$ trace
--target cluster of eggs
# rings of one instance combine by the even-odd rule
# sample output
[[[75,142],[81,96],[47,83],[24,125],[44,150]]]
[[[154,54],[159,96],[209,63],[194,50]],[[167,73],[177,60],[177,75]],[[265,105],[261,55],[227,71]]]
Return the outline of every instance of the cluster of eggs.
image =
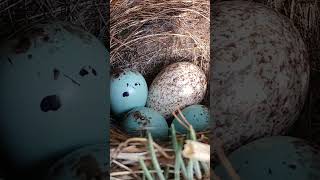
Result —
[[[207,83],[206,77],[203,71],[197,66],[189,62],[178,62],[170,65],[163,69],[156,77],[151,84],[149,89],[146,81],[141,73],[128,69],[121,70],[117,69],[113,70],[110,83],[111,110],[115,116],[120,119],[120,124],[123,130],[129,134],[134,135],[144,135],[148,131],[157,139],[163,139],[168,137],[168,130],[169,126],[166,120],[173,118],[172,112],[182,108],[182,113],[193,127],[197,131],[201,131],[208,127],[209,119],[209,112],[207,107],[199,104],[203,99],[206,91]],[[172,121],[176,126],[179,133],[187,133],[187,131],[176,118]]]
[[[25,32],[1,44],[0,49],[0,69],[1,73],[0,114],[0,128],[1,156],[5,156],[6,173],[12,170],[22,173],[14,173],[9,175],[29,174],[34,170],[38,173],[43,171],[37,168],[48,167],[56,158],[86,145],[105,143],[108,138],[107,120],[108,106],[106,98],[108,94],[107,82],[108,78],[108,52],[104,45],[93,35],[74,25],[63,22],[49,22],[35,25]],[[103,148],[108,148],[106,143]]]

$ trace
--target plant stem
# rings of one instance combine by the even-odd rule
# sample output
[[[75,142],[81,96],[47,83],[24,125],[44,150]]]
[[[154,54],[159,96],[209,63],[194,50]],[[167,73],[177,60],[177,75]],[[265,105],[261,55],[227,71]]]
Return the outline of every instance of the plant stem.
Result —
[[[155,152],[153,145],[153,140],[150,132],[148,132],[148,147],[151,155],[151,159],[154,167],[157,172],[157,174],[160,180],[166,180],[164,176],[159,163],[156,155]]]
[[[153,180],[153,179],[150,172],[149,171],[144,162],[141,158],[139,158],[139,162],[144,172],[144,179],[147,178],[149,180]]]

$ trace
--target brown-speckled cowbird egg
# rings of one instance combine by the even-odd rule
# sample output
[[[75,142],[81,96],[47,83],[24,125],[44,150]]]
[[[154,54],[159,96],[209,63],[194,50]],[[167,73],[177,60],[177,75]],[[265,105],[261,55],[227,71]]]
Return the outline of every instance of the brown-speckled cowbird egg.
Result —
[[[212,116],[214,120],[213,130],[216,135],[221,137],[227,150],[235,149],[243,144],[259,137],[274,135],[279,135],[285,133],[296,120],[303,106],[308,86],[309,76],[309,67],[307,49],[298,31],[289,19],[261,4],[245,1],[226,1],[214,4],[212,11],[215,20],[213,28],[213,49],[212,60],[215,62],[211,69],[210,93],[211,99],[210,103]]]
[[[161,113],[166,119],[172,117],[171,113],[177,109],[175,108],[183,108],[189,105],[196,104],[201,102],[204,96],[206,91],[207,83],[206,77],[203,71],[197,66],[189,62],[178,62],[168,66],[159,73],[153,81],[150,87],[147,102],[147,106]]]

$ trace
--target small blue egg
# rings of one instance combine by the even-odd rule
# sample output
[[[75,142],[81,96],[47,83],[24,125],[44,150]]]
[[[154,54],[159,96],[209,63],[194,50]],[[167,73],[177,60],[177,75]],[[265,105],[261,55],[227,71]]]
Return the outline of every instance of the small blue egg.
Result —
[[[112,73],[110,88],[110,93],[111,99],[110,97],[111,111],[116,115],[118,115],[127,112],[136,107],[141,107],[145,106],[147,100],[148,90],[147,84],[143,76],[138,72],[127,69],[123,70],[117,70]]]
[[[191,105],[182,110],[182,113],[188,121],[193,127],[196,132],[204,131],[205,130],[209,128],[209,111],[207,107],[203,105]],[[175,128],[178,133],[186,134],[188,133],[188,129],[181,125],[179,121],[175,118],[172,123],[174,124]],[[180,115],[178,116],[181,120],[182,119]]]
[[[144,107],[139,107],[129,111],[124,120],[121,124],[123,130],[129,134],[131,135],[138,136],[145,136],[148,129],[154,139],[164,139],[168,137],[168,129],[169,131],[168,125],[164,117],[158,112],[150,108]]]

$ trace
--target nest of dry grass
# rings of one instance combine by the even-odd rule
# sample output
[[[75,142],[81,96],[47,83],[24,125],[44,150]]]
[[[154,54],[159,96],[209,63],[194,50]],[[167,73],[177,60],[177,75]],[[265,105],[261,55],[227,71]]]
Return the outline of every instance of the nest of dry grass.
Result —
[[[209,65],[210,59],[209,46],[210,34],[209,30],[210,14],[209,9],[211,3],[207,0],[199,0],[195,1],[189,0],[147,0],[143,1],[135,0],[111,0],[110,17],[110,37],[111,57],[110,61],[113,68],[130,68],[138,71],[144,75],[149,84],[162,68],[174,62],[185,61],[192,62],[201,67],[209,76]]]
[[[0,39],[8,38],[38,22],[55,20],[71,22],[80,26],[97,37],[109,48],[109,19],[108,15],[109,9],[109,2],[106,0],[67,0],[69,1],[61,0],[45,0],[41,1],[35,0],[2,0],[0,3]]]

